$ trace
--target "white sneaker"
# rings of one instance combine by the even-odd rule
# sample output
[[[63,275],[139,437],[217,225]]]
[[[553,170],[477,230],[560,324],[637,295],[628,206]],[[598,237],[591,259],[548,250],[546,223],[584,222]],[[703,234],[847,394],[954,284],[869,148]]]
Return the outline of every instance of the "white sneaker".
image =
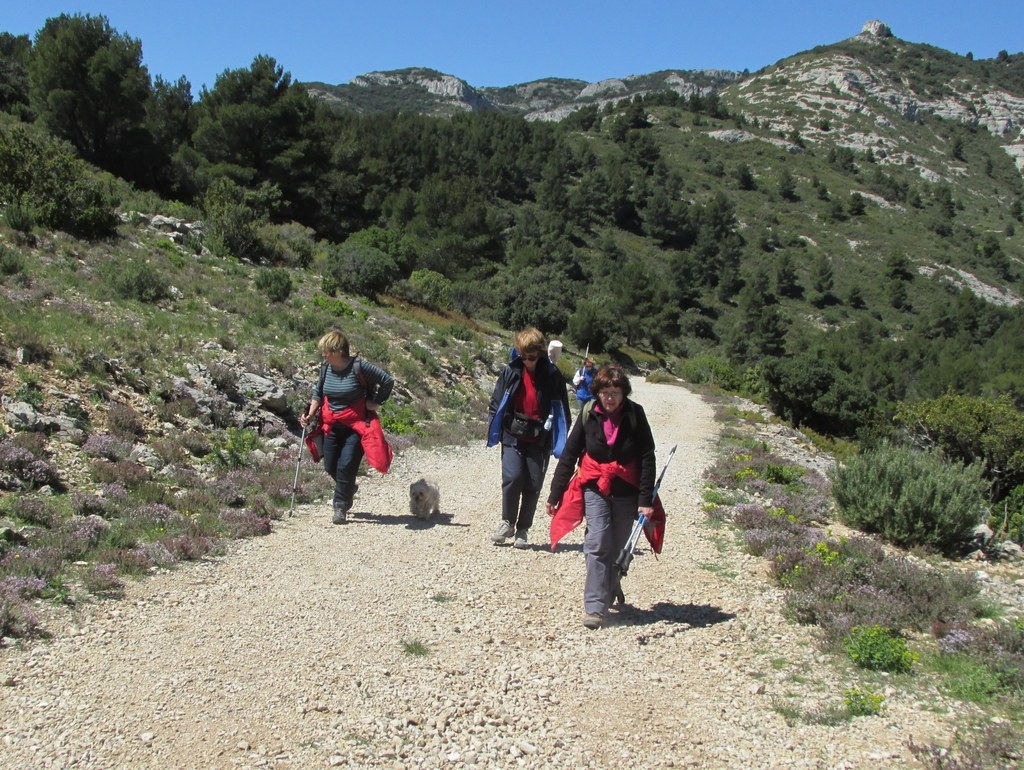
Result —
[[[518,549],[524,549],[528,547],[528,539],[527,541],[528,530],[524,529],[516,530],[513,546]]]
[[[503,519],[501,523],[491,536],[492,543],[499,544],[503,543],[506,539],[514,534],[514,527]]]

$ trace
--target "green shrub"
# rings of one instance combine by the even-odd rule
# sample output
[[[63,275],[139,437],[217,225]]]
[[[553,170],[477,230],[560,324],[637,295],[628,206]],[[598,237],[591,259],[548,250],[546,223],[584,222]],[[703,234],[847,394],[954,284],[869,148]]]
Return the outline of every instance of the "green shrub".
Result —
[[[0,245],[0,275],[6,276],[19,274],[25,270],[25,260],[22,254],[4,245]]]
[[[313,299],[313,304],[317,307],[321,308],[330,314],[336,316],[353,316],[355,313],[351,306],[341,299],[332,298],[318,293]]]
[[[169,294],[167,282],[157,269],[149,263],[131,260],[127,262],[108,263],[103,270],[106,283],[120,298],[136,300],[145,303],[153,303],[167,298]]]
[[[325,261],[323,287],[326,294],[335,295],[338,291],[372,298],[386,289],[396,275],[397,266],[393,259],[378,249],[359,242],[347,241],[329,250]]]
[[[292,279],[288,271],[282,268],[272,268],[260,272],[255,278],[255,286],[260,291],[272,302],[283,302],[289,297],[293,289]]]
[[[716,385],[725,390],[736,391],[740,387],[741,379],[739,374],[734,367],[725,360],[717,356],[708,354],[696,356],[686,361],[682,367],[682,376],[689,382],[697,384],[707,384]]]
[[[401,236],[394,231],[375,226],[354,233],[348,238],[348,242],[361,244],[372,247],[389,256],[396,264],[399,270],[403,272],[407,271],[417,260],[417,250],[413,240],[408,236]]]
[[[857,666],[870,670],[896,673],[909,671],[920,656],[907,648],[906,640],[889,630],[877,625],[870,626],[855,626],[843,641],[843,648]]]
[[[395,435],[423,435],[424,429],[419,425],[416,413],[411,405],[403,405],[399,406],[390,401],[379,410],[382,426],[384,430]]]
[[[855,687],[843,691],[844,699],[844,704],[849,715],[854,717],[861,716],[871,716],[878,715],[884,702],[884,696],[868,691],[862,691]]]
[[[10,127],[0,126],[0,200],[13,201],[29,209],[41,225],[70,232],[83,238],[94,239],[105,238],[115,231],[118,221],[113,200],[68,145],[27,127],[16,125]]]
[[[948,394],[939,398],[917,403],[904,403],[897,407],[896,421],[904,426],[921,441],[938,446],[950,460],[967,464],[979,463],[983,468],[985,477],[991,480],[995,499],[1000,499],[1008,489],[1024,482],[1024,414],[1016,408],[1010,396],[1004,395],[998,398],[985,398],[966,395]]]
[[[1011,540],[1019,544],[1024,544],[1024,485],[1020,485],[1013,488],[1007,497],[993,506],[993,512],[989,519],[989,526],[996,533],[996,537],[1003,540]]]
[[[231,469],[244,467],[248,465],[252,452],[260,446],[259,438],[253,430],[248,429],[227,428],[224,437],[214,443],[213,457],[216,464],[222,467]]]
[[[473,331],[464,324],[458,323],[450,326],[448,330],[452,337],[455,339],[468,342],[474,340],[476,336]]]
[[[450,309],[452,305],[451,300],[451,292],[452,282],[441,274],[431,270],[422,269],[413,271],[408,280],[411,285],[417,290],[425,305],[433,309]]]
[[[892,543],[906,547],[919,545],[947,549],[961,542],[982,519],[984,484],[981,480],[979,467],[950,464],[938,455],[883,444],[852,459],[847,466],[838,466],[831,474],[832,488],[842,522],[868,532],[876,532]]]
[[[17,201],[12,201],[5,206],[4,211],[4,218],[7,224],[13,229],[20,232],[26,233],[30,232],[36,225],[38,217],[34,208],[30,205]]]
[[[44,399],[44,393],[37,382],[32,379],[21,384],[14,393],[14,398],[18,401],[26,403],[37,409],[41,407]]]
[[[272,264],[295,268],[305,268],[310,266],[313,262],[316,251],[315,232],[295,222],[281,225],[265,224],[259,228],[257,234],[266,259]]]
[[[202,202],[202,206],[206,228],[205,243],[210,252],[219,257],[229,257],[259,261],[264,254],[264,248],[259,236],[259,229],[265,219],[264,209],[273,193],[266,185],[259,191],[247,191],[226,177],[219,177],[208,188]]]
[[[766,463],[763,474],[766,481],[782,485],[789,485],[797,483],[803,478],[805,471],[801,466],[784,462],[782,463]]]
[[[89,171],[86,166],[67,145],[46,135],[35,133],[33,128],[20,125],[0,125],[0,200],[16,201],[30,213],[20,212],[19,227],[27,226],[30,214],[42,226],[65,231],[81,237],[96,239],[110,235],[115,231],[118,220],[114,211],[115,202]]]
[[[774,412],[798,427],[806,425],[829,434],[847,436],[852,435],[863,421],[875,398],[849,374],[820,352],[809,351],[788,359],[770,359],[763,367],[764,386],[768,402]]]
[[[285,323],[288,329],[301,339],[316,340],[333,325],[331,318],[318,309],[306,306],[295,312],[290,312],[285,317]]]

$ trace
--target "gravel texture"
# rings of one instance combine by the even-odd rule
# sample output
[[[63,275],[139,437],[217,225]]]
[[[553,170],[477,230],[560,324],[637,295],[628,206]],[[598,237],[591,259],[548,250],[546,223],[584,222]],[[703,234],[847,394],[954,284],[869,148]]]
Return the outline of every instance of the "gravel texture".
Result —
[[[500,517],[499,449],[482,446],[404,452],[389,475],[365,477],[349,524],[332,526],[328,503],[300,507],[269,536],[235,544],[227,556],[165,572],[130,585],[125,600],[93,603],[74,615],[48,640],[0,649],[0,767],[10,770],[45,768],[185,768],[464,767],[589,768],[869,768],[914,765],[906,743],[948,738],[957,717],[898,689],[887,690],[883,714],[828,726],[786,721],[780,712],[839,703],[854,677],[840,661],[819,652],[810,629],[789,624],[781,615],[782,593],[768,582],[764,562],[738,552],[728,532],[708,528],[700,508],[701,472],[712,459],[717,429],[710,406],[684,388],[635,382],[634,398],[646,408],[658,443],[659,465],[674,443],[680,447],[661,487],[669,518],[664,553],[657,559],[643,549],[622,584],[630,604],[607,627],[594,631],[582,627],[582,530],[573,531],[552,555],[542,511],[526,551],[491,544],[488,536]],[[408,486],[423,475],[440,485],[442,514],[425,524],[408,513]]]

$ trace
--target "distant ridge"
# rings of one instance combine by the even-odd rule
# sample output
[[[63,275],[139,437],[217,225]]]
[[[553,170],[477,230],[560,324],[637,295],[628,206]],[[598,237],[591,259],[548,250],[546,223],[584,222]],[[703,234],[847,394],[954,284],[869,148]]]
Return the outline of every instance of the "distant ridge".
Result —
[[[304,84],[311,94],[340,109],[361,113],[399,111],[441,116],[462,112],[495,110],[524,116],[528,120],[560,120],[583,106],[611,103],[656,91],[673,91],[684,96],[713,93],[741,77],[744,73],[721,70],[665,70],[649,74],[607,79],[593,83],[577,79],[549,78],[509,86],[475,88],[460,78],[431,69],[417,68],[370,72],[352,79],[348,84],[333,85],[317,82]]]

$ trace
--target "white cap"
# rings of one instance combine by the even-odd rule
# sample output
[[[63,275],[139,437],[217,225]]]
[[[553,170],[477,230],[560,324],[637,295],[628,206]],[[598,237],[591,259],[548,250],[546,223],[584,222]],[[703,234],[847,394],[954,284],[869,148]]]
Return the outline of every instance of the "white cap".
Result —
[[[550,360],[554,362],[562,354],[563,344],[560,340],[550,340],[548,347],[548,356]]]

